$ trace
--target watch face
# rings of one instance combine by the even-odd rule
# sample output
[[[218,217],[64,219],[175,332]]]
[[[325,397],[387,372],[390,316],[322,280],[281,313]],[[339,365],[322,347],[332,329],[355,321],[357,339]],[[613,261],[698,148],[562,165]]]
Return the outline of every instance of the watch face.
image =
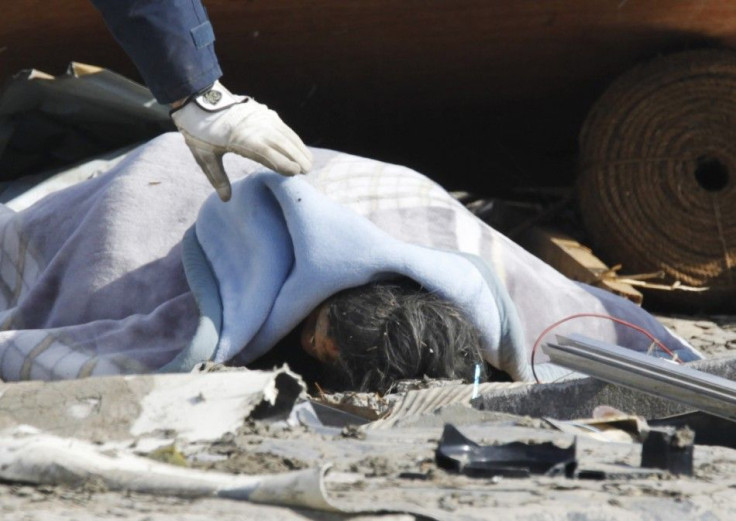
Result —
[[[212,105],[216,105],[222,98],[222,93],[216,90],[212,89],[202,95],[203,99],[207,102]]]

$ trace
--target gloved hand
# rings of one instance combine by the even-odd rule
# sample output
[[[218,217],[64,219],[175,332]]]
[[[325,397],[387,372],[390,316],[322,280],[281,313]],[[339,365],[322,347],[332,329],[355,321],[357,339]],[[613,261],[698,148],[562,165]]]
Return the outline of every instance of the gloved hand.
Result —
[[[187,101],[184,105],[172,111],[171,116],[176,126],[182,134],[195,159],[223,201],[228,201],[231,196],[231,186],[223,165],[222,157],[227,152],[232,152],[254,160],[283,175],[291,176],[309,171],[312,164],[312,155],[301,140],[280,118],[276,112],[248,97],[233,95],[218,81],[208,90]]]

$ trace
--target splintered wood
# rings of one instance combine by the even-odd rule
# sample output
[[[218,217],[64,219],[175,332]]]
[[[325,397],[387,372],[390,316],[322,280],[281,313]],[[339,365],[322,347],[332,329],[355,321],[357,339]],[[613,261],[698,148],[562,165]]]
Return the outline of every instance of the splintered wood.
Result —
[[[641,306],[644,295],[629,284],[618,280],[615,270],[610,268],[594,255],[590,249],[562,233],[554,230],[538,228],[532,228],[526,232],[522,240],[522,245],[532,253],[571,279],[602,288],[624,297]]]

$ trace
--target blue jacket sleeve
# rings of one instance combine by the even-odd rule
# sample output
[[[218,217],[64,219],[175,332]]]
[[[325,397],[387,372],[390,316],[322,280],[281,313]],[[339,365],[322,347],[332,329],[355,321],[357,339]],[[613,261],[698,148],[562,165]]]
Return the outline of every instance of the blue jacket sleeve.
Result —
[[[214,33],[205,9],[200,0],[90,0],[102,14],[109,29],[139,70],[146,84],[160,103],[170,103],[206,88],[222,75],[214,49]]]

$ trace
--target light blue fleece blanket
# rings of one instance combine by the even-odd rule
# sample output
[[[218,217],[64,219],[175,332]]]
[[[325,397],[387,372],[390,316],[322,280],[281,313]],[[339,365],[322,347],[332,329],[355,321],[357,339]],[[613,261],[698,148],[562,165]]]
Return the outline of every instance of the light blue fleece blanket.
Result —
[[[294,327],[319,303],[339,290],[396,275],[408,276],[464,309],[482,333],[486,360],[520,380],[531,380],[530,353],[532,343],[548,325],[578,312],[611,314],[646,328],[686,360],[700,356],[643,310],[612,294],[570,281],[473,216],[437,184],[408,168],[315,148],[315,168],[309,175],[286,179],[250,161],[227,155],[226,168],[234,179],[232,201],[223,204],[215,197],[177,134],[167,134],[145,144],[104,175],[56,193],[21,212],[0,214],[0,305],[0,371],[3,379],[47,379],[149,371],[185,371],[204,360],[248,362],[258,358]],[[644,351],[651,341],[605,319],[575,319],[556,329],[555,333],[577,332]],[[568,373],[539,356],[536,373],[546,380]]]

